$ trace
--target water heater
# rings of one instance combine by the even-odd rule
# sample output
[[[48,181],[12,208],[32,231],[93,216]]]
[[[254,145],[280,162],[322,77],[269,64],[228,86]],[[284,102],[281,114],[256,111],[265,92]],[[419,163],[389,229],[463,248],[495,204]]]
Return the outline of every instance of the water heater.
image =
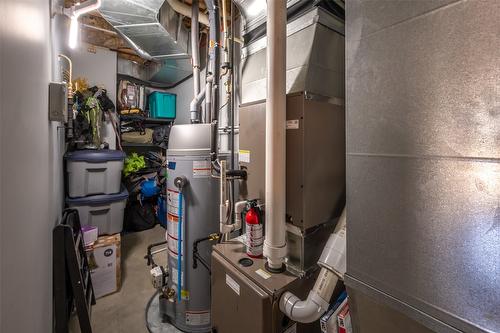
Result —
[[[167,153],[168,159],[167,194],[168,207],[166,236],[168,244],[168,286],[171,292],[169,298],[160,298],[160,307],[170,322],[183,331],[196,332],[209,332],[211,327],[210,306],[210,276],[208,270],[201,265],[193,269],[193,242],[210,234],[218,232],[219,225],[218,216],[218,209],[219,187],[217,179],[211,177],[210,138],[210,124],[191,124],[172,126]],[[198,245],[198,254],[209,261],[211,249],[211,244],[205,242]]]

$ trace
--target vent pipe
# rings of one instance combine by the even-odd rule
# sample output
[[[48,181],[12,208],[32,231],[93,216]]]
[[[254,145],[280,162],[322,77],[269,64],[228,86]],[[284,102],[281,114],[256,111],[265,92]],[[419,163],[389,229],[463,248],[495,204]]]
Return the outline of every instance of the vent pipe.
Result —
[[[194,83],[193,92],[194,90],[193,98],[190,109],[191,115],[191,123],[200,123],[200,109],[201,101],[204,97],[206,93],[200,94],[200,66],[199,43],[199,0],[193,0],[192,3],[191,28],[191,44],[192,56],[193,78],[193,85]]]
[[[285,220],[286,208],[286,99],[286,0],[267,1],[267,11],[268,15],[267,26],[267,88],[266,111],[266,145],[265,202],[266,234],[264,244],[264,255],[267,259],[267,270],[277,272],[284,270],[284,261],[286,254]]]

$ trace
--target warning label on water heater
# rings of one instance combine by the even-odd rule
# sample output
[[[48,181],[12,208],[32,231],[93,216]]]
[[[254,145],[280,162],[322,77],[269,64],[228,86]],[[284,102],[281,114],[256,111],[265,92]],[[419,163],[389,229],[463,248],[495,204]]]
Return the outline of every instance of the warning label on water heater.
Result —
[[[189,325],[209,325],[210,323],[210,312],[208,311],[186,311],[186,324]]]
[[[211,169],[210,162],[210,161],[203,160],[201,161],[193,161],[193,177],[196,178],[205,178],[210,176]]]

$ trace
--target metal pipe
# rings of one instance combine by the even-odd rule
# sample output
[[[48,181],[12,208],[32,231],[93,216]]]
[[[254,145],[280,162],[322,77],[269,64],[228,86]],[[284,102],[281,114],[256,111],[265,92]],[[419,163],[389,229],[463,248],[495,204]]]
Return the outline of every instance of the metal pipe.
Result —
[[[221,160],[220,163],[220,188],[219,192],[220,196],[219,201],[219,214],[220,230],[223,235],[223,240],[226,241],[228,240],[228,233],[224,228],[228,223],[227,214],[228,216],[228,203],[226,199],[227,180],[226,177],[226,160]]]
[[[335,229],[324,248],[318,263],[321,268],[321,270],[313,288],[309,293],[307,299],[302,301],[291,292],[285,292],[280,299],[279,304],[280,310],[291,319],[303,323],[309,323],[318,320],[321,315],[328,310],[330,300],[339,279],[342,279],[346,270],[346,213],[344,209]]]
[[[212,100],[212,77],[210,74],[206,79],[206,85],[205,89],[206,93],[205,104],[205,122],[210,124],[211,120]]]
[[[192,56],[193,78],[193,85],[194,83],[193,92],[194,90],[193,100],[191,103],[192,107],[194,102],[200,94],[200,66],[199,43],[199,23],[198,19],[199,15],[199,0],[193,0],[192,5],[191,30],[191,46]],[[196,123],[200,122],[201,117],[199,112],[201,103],[194,103],[198,107],[194,110],[190,108],[191,114],[191,122]]]
[[[235,44],[234,40],[235,30],[235,6],[232,0],[231,3],[230,9],[231,25],[231,42],[229,51],[230,53],[229,60],[230,58],[230,66],[231,71],[230,80],[230,101],[229,105],[230,123],[231,132],[230,137],[230,149],[231,169],[234,170],[236,169],[235,148],[235,72],[234,74],[235,66],[235,59],[234,50]],[[235,180],[231,178],[231,188],[232,206],[232,210],[235,211],[236,210],[235,201]],[[233,213],[232,218],[232,222],[236,223],[235,219],[237,218]]]
[[[192,10],[190,6],[181,2],[177,0],[167,0],[167,2],[175,12],[187,17],[192,18]],[[209,19],[207,15],[205,14],[200,14],[199,17],[199,22],[205,26],[209,26]]]
[[[205,0],[209,13],[209,21],[210,25],[209,34],[209,55],[210,61],[208,69],[209,75],[212,75],[213,82],[212,83],[212,89],[213,93],[212,96],[213,100],[212,104],[211,135],[211,151],[210,153],[212,162],[217,160],[218,150],[218,122],[219,104],[218,87],[219,89],[220,56],[219,51],[220,47],[219,43],[220,23],[219,9],[216,1],[212,0]]]
[[[265,188],[265,217],[266,225],[263,255],[267,258],[267,267],[271,270],[282,270],[286,253],[285,221],[286,207],[286,152],[286,33],[286,0],[267,1],[267,88],[266,111],[266,157]]]
[[[227,68],[229,64],[228,47],[229,41],[229,37],[227,21],[227,14],[226,1],[222,0],[222,13],[223,21],[224,41],[224,60],[223,67]]]

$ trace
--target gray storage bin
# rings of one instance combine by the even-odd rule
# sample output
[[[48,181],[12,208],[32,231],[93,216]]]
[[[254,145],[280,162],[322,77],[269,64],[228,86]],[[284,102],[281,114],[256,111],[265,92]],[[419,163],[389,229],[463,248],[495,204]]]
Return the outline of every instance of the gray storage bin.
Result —
[[[109,195],[99,195],[73,199],[68,197],[66,200],[67,205],[71,208],[78,209],[81,225],[89,225],[98,227],[98,235],[109,234],[109,235],[118,233],[122,231],[123,227],[124,212],[128,196],[128,191],[123,188],[121,193]]]
[[[66,168],[68,176],[68,195],[73,198],[99,194],[112,194],[120,192],[121,173],[123,168],[125,153],[118,150],[81,150],[68,153],[64,156],[67,162]]]

